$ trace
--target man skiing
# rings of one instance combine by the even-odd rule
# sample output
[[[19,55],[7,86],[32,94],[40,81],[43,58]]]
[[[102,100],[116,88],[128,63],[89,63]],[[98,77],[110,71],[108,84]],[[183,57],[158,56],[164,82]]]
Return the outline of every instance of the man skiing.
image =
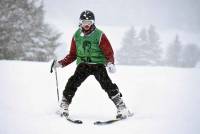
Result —
[[[114,73],[116,70],[114,62],[114,56],[113,50],[109,41],[104,33],[95,26],[95,17],[93,13],[88,10],[84,10],[80,15],[80,21],[78,30],[75,33],[73,37],[71,42],[71,46],[69,54],[63,59],[55,63],[54,68],[60,67],[64,67],[76,60],[77,66],[74,74],[69,78],[67,83],[63,92],[63,96],[60,105],[60,114],[65,116],[69,116],[69,106],[74,96],[77,89],[86,78],[90,75],[94,75],[97,80],[108,95],[108,97],[112,100],[115,105],[117,109],[117,118],[126,118],[133,115],[127,108],[123,100],[122,99],[122,95],[119,90],[117,85],[112,82],[108,75],[106,69],[107,65],[109,73]]]

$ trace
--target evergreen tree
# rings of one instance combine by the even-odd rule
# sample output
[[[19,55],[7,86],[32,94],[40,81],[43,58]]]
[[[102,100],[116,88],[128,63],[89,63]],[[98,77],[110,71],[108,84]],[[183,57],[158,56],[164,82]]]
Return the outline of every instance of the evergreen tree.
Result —
[[[129,31],[125,33],[125,36],[122,41],[122,46],[120,50],[118,51],[117,52],[117,56],[119,64],[136,65],[155,65],[159,63],[160,62],[161,52],[159,37],[153,26],[150,26],[149,30],[148,28],[148,32],[146,29],[142,29],[139,34],[139,36],[137,36],[135,30],[133,26]]]
[[[178,35],[177,34],[173,42],[168,46],[166,54],[166,65],[175,66],[180,66],[181,64],[180,58],[182,49],[182,43],[181,43]]]
[[[160,64],[162,55],[162,49],[160,45],[161,44],[160,40],[159,35],[156,30],[155,26],[151,25],[150,26],[148,30],[148,40],[145,46],[146,53],[147,59],[148,57],[149,64],[155,65]]]
[[[152,64],[152,62],[149,58],[149,56],[151,49],[148,47],[150,46],[149,43],[149,36],[147,31],[144,27],[140,32],[138,38],[139,42],[138,43],[139,53],[136,54],[138,55],[137,58],[139,65],[148,65]]]
[[[147,30],[144,28],[140,31],[139,36],[140,40],[144,43],[146,43],[148,40]]]
[[[199,62],[200,54],[200,48],[195,44],[187,44],[183,49],[181,56],[181,61],[182,67],[195,67],[198,62]]]
[[[120,50],[118,51],[117,52],[117,60],[119,64],[121,64],[128,65],[133,64],[134,54],[135,56],[135,54],[131,52],[136,51],[132,49],[135,49],[137,44],[136,31],[134,27],[131,27],[125,34],[125,35],[122,41],[122,46]]]
[[[55,49],[59,44],[57,40],[61,35],[51,29],[48,25],[44,23],[44,12],[42,3],[36,5],[36,0],[4,0],[0,2],[0,45],[1,43],[0,50],[0,59],[6,59],[25,60],[29,60],[46,61],[54,57],[53,53]]]

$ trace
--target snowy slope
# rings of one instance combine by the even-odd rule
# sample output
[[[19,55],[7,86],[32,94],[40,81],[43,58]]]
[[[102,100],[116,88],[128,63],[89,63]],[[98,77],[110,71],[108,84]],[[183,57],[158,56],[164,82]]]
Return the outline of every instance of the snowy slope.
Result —
[[[110,125],[104,126],[94,126],[92,121],[109,119],[115,116],[116,109],[103,90],[101,90],[100,86],[91,75],[80,87],[70,107],[70,112],[72,117],[80,119],[84,121],[84,125],[78,125],[72,124],[61,118],[55,114],[57,107],[56,87],[54,74],[49,74],[50,64],[52,63],[29,62],[13,61],[0,61],[0,83],[0,134],[67,134],[65,133],[76,134],[84,133],[91,134],[101,134],[105,133],[124,134],[197,134],[200,132],[199,128],[200,118],[199,114],[200,110],[199,106],[200,102],[200,83],[200,69],[184,69],[164,67],[151,67],[117,66],[117,73],[110,75],[113,81],[117,83],[129,108],[135,113],[134,117],[127,120]],[[65,68],[58,70],[60,96],[68,78],[73,74],[75,67],[75,63]]]

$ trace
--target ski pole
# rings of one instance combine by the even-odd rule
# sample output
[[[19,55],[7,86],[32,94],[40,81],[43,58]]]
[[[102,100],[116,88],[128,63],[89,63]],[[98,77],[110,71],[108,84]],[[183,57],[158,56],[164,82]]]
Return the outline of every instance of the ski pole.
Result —
[[[50,73],[54,72],[53,71],[53,67],[55,72],[56,81],[57,93],[58,103],[59,101],[59,94],[58,83],[57,72],[56,68],[54,68],[54,64],[56,63],[56,60],[54,59],[51,65],[51,68]]]

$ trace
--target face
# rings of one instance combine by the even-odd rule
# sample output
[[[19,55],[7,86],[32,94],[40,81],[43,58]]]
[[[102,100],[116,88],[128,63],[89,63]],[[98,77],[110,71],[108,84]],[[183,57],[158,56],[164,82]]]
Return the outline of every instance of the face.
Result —
[[[89,30],[93,23],[93,20],[82,20],[81,22],[81,26],[84,30],[88,31],[86,30]]]

